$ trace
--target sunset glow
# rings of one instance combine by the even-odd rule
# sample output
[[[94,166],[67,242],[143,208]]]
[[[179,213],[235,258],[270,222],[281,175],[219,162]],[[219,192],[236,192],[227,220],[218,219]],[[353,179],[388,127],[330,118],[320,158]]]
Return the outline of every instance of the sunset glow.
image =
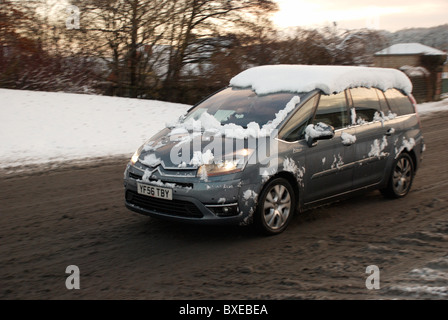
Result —
[[[278,0],[279,11],[273,15],[273,22],[280,28],[299,26],[304,27],[316,27],[336,23],[340,26],[348,28],[353,28],[374,27],[379,29],[394,30],[415,27],[428,27],[448,23],[448,1],[444,0],[430,0],[423,3],[419,2],[412,2],[400,0],[381,1],[354,1],[350,0],[334,1],[320,0],[316,1],[304,0]]]

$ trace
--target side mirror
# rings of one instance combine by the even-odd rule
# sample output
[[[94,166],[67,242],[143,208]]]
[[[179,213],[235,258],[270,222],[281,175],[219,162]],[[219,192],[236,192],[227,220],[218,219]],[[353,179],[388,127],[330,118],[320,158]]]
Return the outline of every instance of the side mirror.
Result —
[[[326,140],[331,139],[335,136],[334,128],[331,126],[321,122],[320,122],[315,125],[312,124],[308,125],[305,131],[305,138],[309,147],[311,147],[315,146],[318,140]]]

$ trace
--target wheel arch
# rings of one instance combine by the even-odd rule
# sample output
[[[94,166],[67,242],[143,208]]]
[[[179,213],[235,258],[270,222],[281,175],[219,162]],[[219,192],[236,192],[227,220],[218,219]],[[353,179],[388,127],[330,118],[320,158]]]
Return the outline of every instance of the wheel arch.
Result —
[[[299,184],[293,173],[285,171],[282,171],[275,174],[268,179],[268,180],[264,182],[262,187],[261,190],[264,190],[265,186],[271,181],[277,178],[283,178],[288,181],[291,185],[293,189],[296,199],[296,212],[301,210],[302,206],[302,202],[301,201]]]
[[[401,198],[407,195],[411,188],[413,180],[415,176],[415,153],[411,150],[407,150],[405,149],[397,155],[397,156],[394,160],[393,165],[390,169],[386,180],[387,182],[383,187],[379,189],[384,196],[391,199]],[[405,194],[399,194],[393,189],[393,185],[392,176],[395,166],[401,156],[406,155],[410,160],[413,172],[410,179],[409,186]]]
[[[418,168],[418,166],[417,157],[415,152],[414,149],[409,150],[405,149],[402,153],[407,153],[411,158],[413,163],[414,169],[414,176],[416,172]]]

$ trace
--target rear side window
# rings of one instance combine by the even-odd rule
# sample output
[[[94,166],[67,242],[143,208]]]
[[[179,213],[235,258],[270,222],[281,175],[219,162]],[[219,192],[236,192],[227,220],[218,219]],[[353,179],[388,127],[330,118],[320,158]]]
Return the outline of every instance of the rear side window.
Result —
[[[384,92],[378,89],[374,89],[378,97],[380,104],[381,109],[386,116],[389,112],[389,108],[387,104],[386,99],[384,95]]]
[[[390,89],[385,92],[385,95],[389,104],[391,111],[399,116],[402,115],[411,114],[415,112],[413,106],[408,97],[403,94],[399,91],[395,89]]]
[[[299,140],[304,137],[304,132],[306,127],[309,123],[313,114],[314,109],[317,102],[318,95],[315,95],[301,106],[299,110],[295,113],[282,129],[279,135],[280,138],[286,141],[290,142]]]
[[[334,129],[339,129],[345,127],[349,125],[349,121],[347,103],[346,99],[345,92],[340,92],[342,93],[331,95],[321,95],[320,98],[319,103],[313,122],[315,124],[322,122],[326,124],[334,127]]]
[[[380,103],[376,89],[360,88],[355,88],[350,90],[353,102],[353,106],[356,112],[356,122],[369,122],[373,121],[375,113],[382,111]]]

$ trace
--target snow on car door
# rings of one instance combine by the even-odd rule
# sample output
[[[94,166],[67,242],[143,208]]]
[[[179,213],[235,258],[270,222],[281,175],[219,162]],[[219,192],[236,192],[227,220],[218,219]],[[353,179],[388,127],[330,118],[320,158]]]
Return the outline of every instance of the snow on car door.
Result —
[[[354,169],[353,186],[354,189],[363,187],[379,183],[384,177],[387,161],[389,158],[393,144],[392,139],[394,128],[389,124],[387,119],[389,113],[383,99],[378,99],[383,94],[376,89],[358,88],[350,89],[353,104],[351,111],[351,117],[352,123],[356,128],[356,165]]]
[[[334,95],[321,95],[317,109],[313,121],[313,125],[321,122],[334,127],[335,131],[335,135],[332,139],[319,141],[313,146],[306,149],[306,173],[304,202],[308,203],[316,201],[348,191],[352,188],[353,168],[355,157],[355,151],[354,142],[349,138],[354,136],[356,128],[349,128],[350,124],[345,91]],[[343,135],[346,140],[344,145],[343,141]]]

